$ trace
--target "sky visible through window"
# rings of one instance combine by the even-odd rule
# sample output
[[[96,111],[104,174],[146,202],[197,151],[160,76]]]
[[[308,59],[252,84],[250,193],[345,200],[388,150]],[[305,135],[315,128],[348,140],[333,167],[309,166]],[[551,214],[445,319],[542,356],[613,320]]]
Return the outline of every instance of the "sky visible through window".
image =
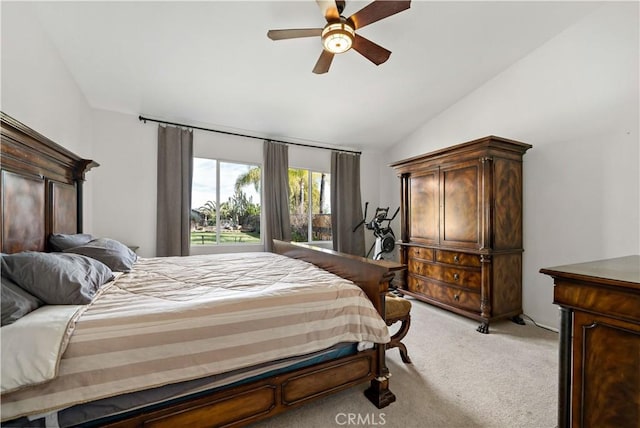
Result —
[[[192,189],[192,208],[197,209],[201,207],[208,201],[216,201],[216,160],[212,159],[198,158],[194,158],[194,167]],[[235,192],[234,187],[237,177],[245,173],[250,169],[255,167],[255,165],[239,164],[221,161],[221,174],[220,203],[227,201]],[[253,184],[245,187],[241,190],[246,194],[247,198],[252,198],[253,203],[259,204],[261,199]]]

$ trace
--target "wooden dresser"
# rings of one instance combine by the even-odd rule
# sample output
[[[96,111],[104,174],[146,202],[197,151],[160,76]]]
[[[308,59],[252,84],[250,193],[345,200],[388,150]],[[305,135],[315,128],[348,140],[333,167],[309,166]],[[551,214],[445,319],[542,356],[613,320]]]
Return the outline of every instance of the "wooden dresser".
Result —
[[[479,332],[488,334],[490,321],[500,318],[510,318],[519,323],[524,323],[519,316],[522,312],[522,191],[523,185],[522,156],[532,145],[493,136],[489,136],[391,164],[396,170],[401,182],[401,261],[407,268],[400,291],[423,301],[480,321]]]
[[[554,277],[554,303],[559,305],[561,310],[558,419],[558,428],[577,427],[595,427],[599,428],[640,427],[640,255],[541,269],[541,273]]]

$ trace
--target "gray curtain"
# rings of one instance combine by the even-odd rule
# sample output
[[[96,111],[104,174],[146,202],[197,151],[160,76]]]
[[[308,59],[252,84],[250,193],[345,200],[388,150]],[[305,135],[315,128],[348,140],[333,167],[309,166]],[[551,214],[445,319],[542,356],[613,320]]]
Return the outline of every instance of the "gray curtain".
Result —
[[[190,236],[191,187],[192,181],[193,159],[193,131],[179,128],[158,126],[158,171],[157,180],[157,233],[156,256],[182,256],[189,255]]]
[[[361,221],[363,216],[362,209],[360,183],[360,155],[356,154],[332,151],[331,162],[331,197],[333,249],[342,252],[359,256],[365,256],[365,249],[364,228],[361,227],[354,233],[353,228]]]
[[[264,193],[263,207],[265,215],[266,229],[263,234],[265,242],[265,251],[272,251],[272,239],[287,241],[291,241],[291,234],[289,204],[288,161],[288,145],[268,141],[264,141],[263,149]]]

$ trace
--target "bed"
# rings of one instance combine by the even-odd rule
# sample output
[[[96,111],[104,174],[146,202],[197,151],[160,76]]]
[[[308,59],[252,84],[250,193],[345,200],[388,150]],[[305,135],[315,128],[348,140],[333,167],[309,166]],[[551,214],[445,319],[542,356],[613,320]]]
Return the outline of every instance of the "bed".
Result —
[[[393,274],[388,264],[306,246],[276,241],[273,252],[241,255],[247,260],[256,259],[265,266],[280,263],[277,272],[283,272],[283,265],[294,265],[293,273],[275,275],[275,285],[259,282],[258,288],[269,293],[256,293],[246,281],[253,269],[237,276],[230,287],[209,286],[194,279],[234,275],[247,262],[227,255],[138,260],[131,272],[120,274],[103,287],[94,301],[69,315],[75,328],[65,344],[59,371],[80,372],[73,357],[82,352],[77,344],[93,318],[103,322],[91,334],[110,327],[110,305],[124,296],[147,296],[142,308],[176,299],[186,313],[199,313],[200,319],[181,317],[183,331],[214,331],[213,338],[197,336],[192,342],[201,348],[190,348],[192,366],[179,363],[182,374],[173,377],[170,369],[147,370],[147,380],[128,383],[136,386],[127,390],[110,382],[101,383],[86,379],[77,381],[93,391],[58,403],[44,398],[66,375],[3,394],[3,424],[8,426],[19,417],[31,416],[38,423],[60,413],[56,407],[72,409],[88,400],[88,406],[109,399],[136,402],[131,406],[108,414],[92,415],[81,423],[86,426],[239,426],[272,416],[329,394],[369,382],[365,395],[379,409],[395,401],[388,384],[389,373],[385,363],[384,333],[374,331],[384,312],[384,297]],[[87,172],[99,164],[79,157],[2,112],[2,160],[0,181],[2,210],[1,249],[6,255],[27,251],[48,252],[48,237],[54,234],[76,234],[82,232],[82,186]],[[308,337],[288,348],[283,343],[297,334],[292,328],[306,323],[268,318],[285,330],[279,337],[272,327],[261,331],[240,331],[240,326],[255,324],[254,316],[235,312],[219,314],[235,306],[245,308],[248,303],[233,300],[240,290],[250,290],[248,300],[256,306],[275,295],[284,294],[281,283],[295,283],[294,310],[306,314],[307,324],[331,325],[338,332],[339,342],[315,332],[312,341]],[[294,269],[302,269],[344,284],[332,291],[345,296],[344,307],[331,309],[344,318],[332,321],[309,318],[309,313],[331,313],[321,307],[325,290],[303,280],[300,272]],[[248,335],[244,342],[262,340],[261,345],[246,354],[251,356],[248,360],[229,363],[211,357],[228,351],[213,351],[211,342],[221,342],[220,334],[238,340],[244,334]],[[156,295],[156,289],[132,282],[135,277],[150,278],[154,275],[173,279],[182,286],[190,284],[190,293],[174,299]],[[203,316],[204,311],[212,311],[225,325],[221,328],[202,328],[212,317]],[[198,267],[214,263],[214,258],[219,264],[212,274],[198,271]],[[179,347],[164,344],[160,355],[169,355]],[[143,392],[153,396],[139,401],[131,395]],[[260,281],[274,275],[263,269],[257,277]],[[162,270],[173,264],[183,266],[175,273]],[[27,407],[10,408],[11,403],[31,402]],[[370,326],[364,326],[363,315],[374,320]],[[214,294],[226,304],[222,306],[209,296]],[[311,300],[317,311],[304,306]],[[211,361],[199,359],[193,355],[207,356]],[[344,329],[347,324],[354,324],[353,331]],[[138,341],[146,337],[142,328]],[[211,307],[194,307],[210,302]],[[363,344],[376,341],[369,349]],[[271,314],[280,310],[264,309]],[[326,301],[337,301],[334,295]],[[42,401],[40,408],[32,403]],[[358,314],[345,315],[349,310]]]

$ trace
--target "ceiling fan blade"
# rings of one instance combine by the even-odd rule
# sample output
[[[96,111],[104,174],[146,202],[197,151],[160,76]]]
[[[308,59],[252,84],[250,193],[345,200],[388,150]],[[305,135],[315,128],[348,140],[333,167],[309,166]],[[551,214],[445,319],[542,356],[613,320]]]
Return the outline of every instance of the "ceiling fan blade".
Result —
[[[377,21],[405,10],[410,7],[411,1],[376,0],[371,3],[352,15],[347,19],[352,25],[354,29],[358,29]]]
[[[352,47],[358,52],[365,57],[375,64],[379,65],[387,61],[391,53],[392,52],[388,50],[361,36],[357,34],[355,36],[354,42]]]
[[[279,40],[296,38],[311,37],[320,37],[322,33],[323,28],[313,28],[309,29],[294,29],[272,30],[268,30],[267,36],[272,40]]]
[[[315,0],[321,10],[327,21],[339,19],[340,15],[337,5],[335,0]]]
[[[334,54],[323,49],[323,50],[313,70],[313,73],[318,74],[328,73],[332,61],[334,56]]]

